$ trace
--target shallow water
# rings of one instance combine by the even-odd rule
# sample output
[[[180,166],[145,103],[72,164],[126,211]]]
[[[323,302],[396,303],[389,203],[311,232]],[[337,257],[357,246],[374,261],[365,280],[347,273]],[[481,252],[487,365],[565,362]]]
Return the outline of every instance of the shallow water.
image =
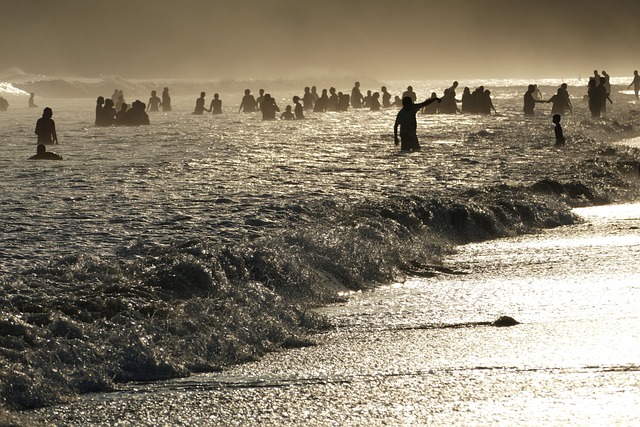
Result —
[[[636,309],[640,304],[640,205],[578,209],[585,223],[525,236],[461,246],[447,264],[461,274],[444,274],[430,278],[417,278],[372,291],[352,293],[346,303],[321,308],[337,327],[318,337],[319,346],[268,355],[261,361],[232,368],[221,374],[198,375],[188,379],[152,384],[132,384],[113,394],[88,396],[77,404],[39,411],[37,416],[62,425],[260,425],[633,425],[640,422],[637,408],[640,403],[640,317]],[[521,324],[506,329],[477,324],[503,315],[514,316]]]
[[[336,291],[365,289],[390,283],[421,271],[441,271],[452,245],[573,223],[569,208],[637,196],[638,150],[609,146],[608,142],[640,134],[635,101],[621,96],[605,118],[592,120],[583,106],[563,119],[568,145],[555,148],[548,106],[539,107],[540,116],[525,120],[521,114],[521,82],[503,82],[493,90],[498,116],[419,116],[418,133],[424,149],[419,153],[399,153],[391,140],[395,111],[312,114],[303,122],[264,122],[256,115],[236,114],[238,95],[221,92],[225,115],[192,116],[193,97],[174,97],[174,112],[151,114],[151,126],[104,129],[93,126],[94,99],[44,99],[39,104],[52,106],[61,144],[50,148],[65,157],[62,162],[34,162],[26,160],[34,151],[33,125],[41,113],[17,106],[0,115],[0,136],[5,148],[0,154],[0,307],[0,393],[9,408],[24,409],[67,402],[82,393],[115,389],[124,381],[178,377],[257,359],[269,352],[305,344],[304,333],[324,323],[308,311],[308,303],[335,301]],[[338,324],[363,320],[370,334],[404,326],[403,309],[419,306],[440,323],[491,320],[504,309],[505,301],[496,306],[493,298],[503,282],[475,288],[479,300],[471,306],[457,305],[460,295],[422,292],[401,303],[401,294],[393,296],[396,306],[382,319],[366,314],[334,318]],[[422,97],[434,89],[433,82],[411,82]],[[274,93],[282,106],[298,91]],[[509,314],[530,320],[512,300]],[[456,258],[455,271],[475,268]],[[398,93],[408,82],[388,86]],[[582,88],[570,88],[575,97]]]

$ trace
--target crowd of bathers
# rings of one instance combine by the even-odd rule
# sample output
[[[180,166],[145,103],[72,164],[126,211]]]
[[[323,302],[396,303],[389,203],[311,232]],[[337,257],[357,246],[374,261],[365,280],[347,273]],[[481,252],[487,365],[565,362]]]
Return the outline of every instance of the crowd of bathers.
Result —
[[[161,107],[163,111],[171,111],[171,99],[169,95],[169,89],[165,87],[161,98],[157,96],[157,91],[152,91],[148,105],[138,99],[130,104],[125,103],[123,90],[116,89],[110,98],[99,96],[96,102],[96,109],[95,122],[96,126],[104,126],[121,125],[128,126],[149,125],[150,123],[147,111],[159,111]]]

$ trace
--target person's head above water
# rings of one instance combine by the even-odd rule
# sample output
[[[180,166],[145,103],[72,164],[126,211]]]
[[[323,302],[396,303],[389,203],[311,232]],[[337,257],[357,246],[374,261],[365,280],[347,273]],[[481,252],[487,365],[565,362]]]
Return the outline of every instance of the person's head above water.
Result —
[[[555,124],[559,124],[561,120],[561,116],[558,114],[554,114],[552,118],[552,122]]]
[[[407,96],[407,97],[402,98],[402,101],[403,107],[407,107],[407,108],[412,106],[413,105],[413,101],[412,98]]]
[[[42,154],[46,152],[46,146],[43,144],[39,144],[37,147],[37,154]]]
[[[250,89],[245,89],[244,93],[246,94],[244,95],[249,95],[250,93]]]
[[[48,107],[47,107],[45,108],[44,108],[42,117],[45,118],[51,118],[53,114],[52,111],[52,109]]]
[[[206,93],[205,92],[201,92],[200,97],[204,98],[206,95]]]

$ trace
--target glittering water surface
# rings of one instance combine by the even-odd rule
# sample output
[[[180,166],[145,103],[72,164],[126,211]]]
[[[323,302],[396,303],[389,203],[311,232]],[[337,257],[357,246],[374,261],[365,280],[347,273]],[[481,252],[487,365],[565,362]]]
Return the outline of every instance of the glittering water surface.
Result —
[[[90,396],[78,404],[42,412],[48,419],[79,426],[77,419],[101,425],[254,425],[633,425],[639,422],[637,408],[640,403],[640,318],[636,309],[640,304],[640,204],[578,210],[585,223],[528,236],[462,246],[447,262],[461,274],[416,279],[372,291],[351,294],[348,302],[320,309],[334,320],[337,329],[319,336],[319,346],[269,355],[259,362],[235,367],[222,374],[210,374],[155,385],[133,384],[112,395]],[[513,316],[522,323],[507,329],[483,325],[501,315]]]
[[[419,116],[417,130],[424,151],[400,154],[393,144],[394,109],[379,112],[307,113],[308,120],[263,122],[256,114],[237,114],[239,95],[222,93],[225,115],[191,116],[194,98],[174,96],[174,112],[152,114],[150,127],[96,128],[93,99],[39,100],[53,109],[61,144],[49,148],[65,157],[61,162],[27,161],[35,150],[34,125],[41,112],[14,106],[0,115],[0,308],[0,392],[10,408],[22,409],[62,403],[89,391],[119,390],[115,394],[91,395],[70,406],[56,406],[32,414],[59,425],[237,425],[526,424],[582,424],[636,421],[638,356],[637,213],[603,216],[595,210],[579,211],[587,223],[533,236],[460,246],[456,255],[448,252],[456,244],[574,222],[565,202],[580,206],[637,195],[638,151],[607,143],[638,135],[640,120],[633,97],[619,94],[606,117],[593,120],[579,99],[584,87],[571,85],[576,112],[563,118],[567,146],[555,147],[548,105],[539,105],[536,118],[522,118],[522,82],[483,82],[491,86],[497,116]],[[375,292],[346,293],[347,303],[318,310],[329,318],[333,328],[314,337],[319,346],[267,355],[262,361],[225,369],[223,373],[152,384],[121,385],[123,381],[177,377],[258,359],[273,350],[304,344],[300,331],[323,322],[307,314],[309,301],[328,301],[336,290],[375,288]],[[501,315],[513,316],[523,324],[510,329],[485,325]],[[411,82],[421,98],[438,89],[432,83]],[[273,93],[282,108],[298,92]],[[547,82],[542,91],[550,96],[559,82]],[[398,94],[409,82],[387,85]],[[423,273],[399,285],[390,282]]]

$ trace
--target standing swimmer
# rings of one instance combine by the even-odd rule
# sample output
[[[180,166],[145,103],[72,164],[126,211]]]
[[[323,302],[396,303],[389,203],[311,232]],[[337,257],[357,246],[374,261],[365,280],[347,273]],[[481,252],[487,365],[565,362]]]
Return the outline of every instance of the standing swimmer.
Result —
[[[55,127],[55,123],[52,118],[53,113],[51,108],[48,107],[44,108],[42,117],[36,121],[35,133],[37,136],[37,141],[38,145],[45,145],[58,144],[58,141]]]
[[[401,150],[406,151],[419,151],[420,147],[417,136],[417,127],[416,114],[419,110],[435,101],[441,102],[441,98],[430,98],[421,103],[416,104],[412,101],[411,97],[407,96],[402,99],[403,108],[398,112],[394,126],[394,144],[398,146],[401,140]],[[400,127],[400,140],[398,137],[398,127]]]
[[[628,87],[629,90],[633,85],[634,89],[635,96],[638,100],[639,97],[640,87],[640,75],[638,74],[638,70],[634,70],[634,76],[633,80],[629,86]]]
[[[561,118],[560,114],[554,114],[552,118],[552,121],[555,125],[555,130],[556,146],[561,146],[565,144],[565,139],[563,135],[563,131],[561,126],[560,124]]]

